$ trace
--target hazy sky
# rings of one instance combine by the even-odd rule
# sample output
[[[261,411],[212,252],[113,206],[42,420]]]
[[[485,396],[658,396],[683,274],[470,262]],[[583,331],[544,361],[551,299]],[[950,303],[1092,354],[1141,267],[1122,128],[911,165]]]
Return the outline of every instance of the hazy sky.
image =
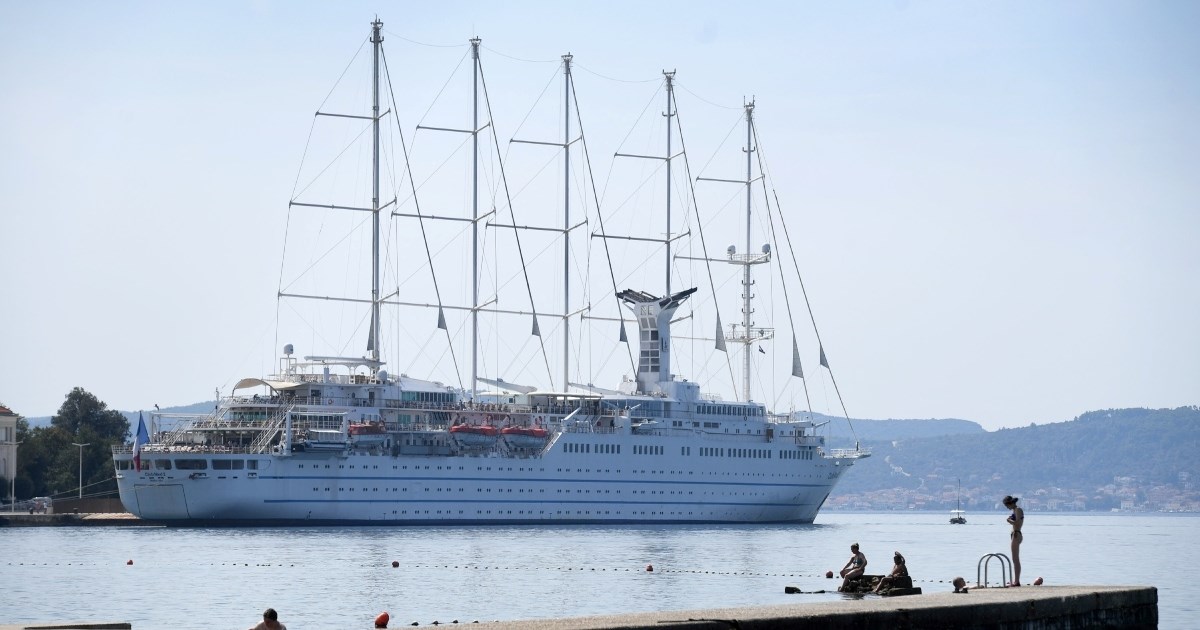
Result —
[[[711,150],[736,122],[743,97],[755,97],[779,193],[803,234],[806,281],[852,417],[965,418],[992,428],[1067,420],[1087,410],[1114,407],[1170,407],[1200,402],[1200,5],[1192,2],[888,2],[798,3],[635,2],[214,2],[0,2],[0,401],[24,416],[52,415],[73,386],[82,386],[116,409],[195,403],[274,366],[274,331],[282,233],[313,113],[363,39],[375,14],[385,22],[392,65],[428,58],[429,75],[444,79],[472,35],[483,37],[495,98],[517,96],[499,85],[525,71],[544,82],[563,53],[575,54],[581,109],[593,105],[590,138],[626,133],[615,121],[625,106],[600,97],[631,91],[630,115],[644,107],[664,69],[677,69],[688,114],[722,121],[716,130],[689,129],[689,143]]]

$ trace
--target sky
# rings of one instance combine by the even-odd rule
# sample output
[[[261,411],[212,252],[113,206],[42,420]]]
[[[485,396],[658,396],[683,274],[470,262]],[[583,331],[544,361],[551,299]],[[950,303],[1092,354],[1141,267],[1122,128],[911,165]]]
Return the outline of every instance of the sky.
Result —
[[[199,403],[245,376],[263,376],[276,365],[280,285],[282,246],[315,112],[366,36],[375,15],[384,21],[389,64],[421,87],[400,97],[399,123],[458,126],[470,110],[457,102],[444,119],[429,105],[478,34],[492,98],[505,104],[506,133],[539,133],[517,124],[569,51],[592,156],[601,172],[613,173],[612,149],[661,86],[662,69],[678,71],[680,112],[698,171],[734,130],[744,101],[752,98],[777,194],[797,231],[798,259],[847,411],[854,418],[963,418],[993,429],[1068,420],[1091,409],[1200,405],[1200,71],[1200,5],[1184,2],[757,2],[751,11],[720,2],[212,2],[0,2],[0,402],[27,418],[54,414],[73,387],[82,387],[119,410]],[[419,361],[397,367],[419,377]]]

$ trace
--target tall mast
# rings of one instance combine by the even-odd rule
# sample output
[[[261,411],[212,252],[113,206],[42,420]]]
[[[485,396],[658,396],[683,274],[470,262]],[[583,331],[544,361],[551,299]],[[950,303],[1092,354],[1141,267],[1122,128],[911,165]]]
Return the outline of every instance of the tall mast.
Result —
[[[667,119],[666,173],[667,177],[666,192],[666,225],[665,246],[665,295],[671,295],[671,220],[672,180],[671,173],[672,127],[673,123],[672,119],[675,115],[673,101],[673,79],[676,71],[668,72],[664,70],[663,74],[666,80],[667,102],[667,110],[664,115]]]
[[[481,40],[476,36],[470,40],[473,60],[473,121],[472,125],[473,151],[473,179],[472,202],[473,215],[472,228],[472,281],[471,346],[472,350],[471,375],[471,397],[473,401],[478,388],[478,327],[479,285],[478,270],[479,244],[478,171],[479,167],[478,134],[479,125],[478,120],[479,112],[478,101],[479,47]]]
[[[754,296],[751,266],[771,262],[770,246],[764,245],[759,255],[750,251],[751,241],[752,185],[756,180],[753,175],[753,153],[757,150],[753,145],[753,119],[754,101],[744,105],[746,124],[746,145],[743,150],[746,154],[746,172],[744,180],[732,180],[713,178],[697,177],[697,181],[710,181],[744,185],[746,190],[745,252],[737,254],[736,245],[729,246],[726,259],[701,259],[743,266],[742,322],[740,331],[737,324],[731,324],[731,332],[725,333],[718,329],[718,349],[724,350],[723,340],[743,345],[743,373],[742,400],[750,400],[751,386],[752,353],[754,344],[774,337],[774,328],[754,328],[752,302]]]
[[[751,345],[752,341],[751,328],[753,323],[751,305],[753,284],[751,277],[751,265],[745,265],[743,269],[743,327],[747,339],[744,352],[743,381],[743,400],[748,401],[750,397],[750,389],[752,358]],[[752,132],[754,101],[745,104],[746,126],[746,217],[745,250],[746,256],[751,254],[751,240],[752,174],[752,155],[755,149],[752,145]]]
[[[372,176],[372,290],[372,307],[370,341],[371,360],[379,361],[380,284],[379,251],[380,229],[380,215],[379,158],[380,136],[379,121],[380,117],[379,98],[379,63],[381,46],[383,39],[381,34],[382,22],[377,19],[372,23],[373,63],[373,92],[372,115],[373,149]],[[377,364],[373,369],[379,369]]]
[[[570,143],[571,64],[573,57],[570,53],[562,56],[564,71],[564,136],[563,140],[564,152],[564,221],[563,225],[564,235],[563,281],[564,285],[563,308],[563,391],[567,391],[569,379],[570,336],[569,329],[570,295],[569,269],[570,259]]]

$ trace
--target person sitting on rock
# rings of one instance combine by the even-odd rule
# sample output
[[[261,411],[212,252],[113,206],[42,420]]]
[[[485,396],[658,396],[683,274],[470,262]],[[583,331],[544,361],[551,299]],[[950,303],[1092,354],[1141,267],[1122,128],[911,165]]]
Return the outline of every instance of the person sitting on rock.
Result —
[[[849,582],[860,577],[864,574],[867,564],[867,560],[865,556],[859,549],[859,545],[856,541],[850,547],[852,555],[847,563],[840,572],[840,576],[844,578],[843,583],[839,590],[844,591],[848,590]]]
[[[872,592],[877,593],[884,589],[891,588],[897,578],[902,577],[908,577],[909,575],[905,559],[899,551],[894,552],[894,566],[891,572],[888,576],[883,577],[875,587]]]

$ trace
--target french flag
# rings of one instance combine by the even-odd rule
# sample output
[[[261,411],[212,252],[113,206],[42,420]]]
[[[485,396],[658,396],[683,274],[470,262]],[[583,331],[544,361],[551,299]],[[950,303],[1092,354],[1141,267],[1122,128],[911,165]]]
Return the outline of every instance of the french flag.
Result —
[[[140,460],[141,449],[149,440],[148,432],[141,413],[139,411],[139,423],[133,446],[133,459],[135,471],[141,471]]]

